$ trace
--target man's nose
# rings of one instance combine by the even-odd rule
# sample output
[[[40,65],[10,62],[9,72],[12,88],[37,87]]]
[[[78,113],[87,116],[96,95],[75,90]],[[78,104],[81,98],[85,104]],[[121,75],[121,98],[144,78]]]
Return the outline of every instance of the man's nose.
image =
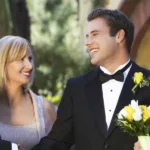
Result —
[[[86,38],[85,42],[85,46],[91,45],[92,44],[92,40],[89,36],[88,38]]]

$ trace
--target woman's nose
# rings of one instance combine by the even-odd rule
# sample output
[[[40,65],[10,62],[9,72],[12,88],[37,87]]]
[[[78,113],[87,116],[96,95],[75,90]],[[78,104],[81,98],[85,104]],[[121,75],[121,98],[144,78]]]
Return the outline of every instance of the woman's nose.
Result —
[[[33,67],[33,63],[27,59],[26,62],[26,68],[30,69],[30,71]]]

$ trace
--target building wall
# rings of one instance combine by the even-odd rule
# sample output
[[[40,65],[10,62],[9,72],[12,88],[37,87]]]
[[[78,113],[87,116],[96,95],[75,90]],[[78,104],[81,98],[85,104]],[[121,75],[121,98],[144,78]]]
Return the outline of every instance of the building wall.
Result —
[[[144,67],[148,69],[150,69],[150,27],[145,34],[140,42],[140,44],[136,54],[135,60],[139,65]]]
[[[121,5],[118,4],[118,9],[122,11],[131,19],[134,24],[135,28],[134,41],[132,46],[131,57],[136,63],[149,69],[150,69],[150,0],[123,0],[121,3]]]

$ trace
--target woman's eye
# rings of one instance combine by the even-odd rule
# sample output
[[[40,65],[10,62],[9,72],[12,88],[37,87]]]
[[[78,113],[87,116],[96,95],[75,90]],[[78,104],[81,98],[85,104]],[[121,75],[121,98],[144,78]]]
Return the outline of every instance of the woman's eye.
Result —
[[[23,61],[25,57],[22,57],[21,60]]]
[[[31,56],[28,58],[30,62],[31,62],[33,58]]]

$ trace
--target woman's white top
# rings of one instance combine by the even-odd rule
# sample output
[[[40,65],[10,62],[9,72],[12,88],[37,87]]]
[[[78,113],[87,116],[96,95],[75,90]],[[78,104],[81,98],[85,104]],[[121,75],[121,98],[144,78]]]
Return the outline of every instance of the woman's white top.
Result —
[[[29,93],[30,92],[33,102],[35,117],[30,124],[22,126],[13,126],[5,124],[1,122],[0,123],[0,133],[1,139],[9,141],[13,143],[20,144],[21,146],[21,150],[29,150],[37,144],[39,143],[40,139],[48,134],[51,129],[53,124],[53,120],[50,121],[49,122],[50,118],[46,118],[43,101],[44,101],[43,97],[35,95],[30,89]],[[56,113],[57,109],[58,108],[51,104],[52,105],[52,109],[51,113],[52,117]]]

